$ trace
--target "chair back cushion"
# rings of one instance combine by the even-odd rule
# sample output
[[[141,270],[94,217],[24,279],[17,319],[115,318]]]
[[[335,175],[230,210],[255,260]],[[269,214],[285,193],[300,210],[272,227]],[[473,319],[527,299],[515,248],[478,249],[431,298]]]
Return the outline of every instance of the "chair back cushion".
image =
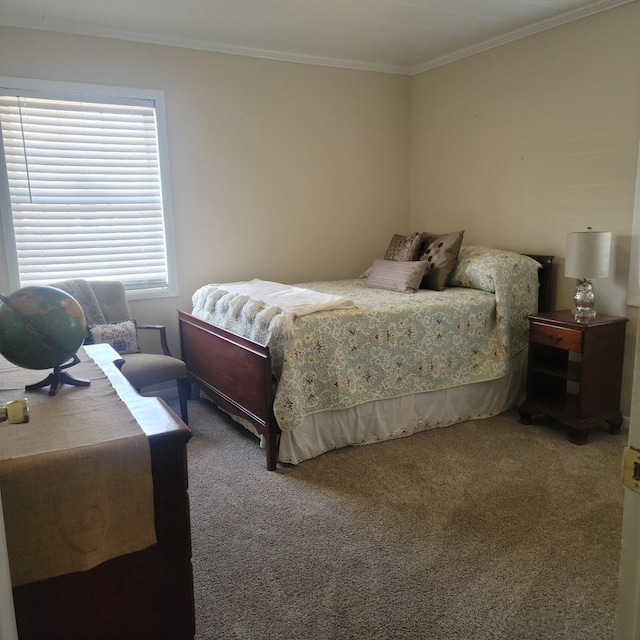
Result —
[[[97,300],[104,317],[104,322],[114,322],[131,319],[132,317],[128,306],[124,284],[118,281],[114,281],[94,280],[89,282]]]
[[[84,313],[87,325],[104,323],[106,320],[96,296],[92,288],[86,280],[80,279],[71,279],[63,281],[55,282],[50,285],[63,291],[72,296],[80,305]]]

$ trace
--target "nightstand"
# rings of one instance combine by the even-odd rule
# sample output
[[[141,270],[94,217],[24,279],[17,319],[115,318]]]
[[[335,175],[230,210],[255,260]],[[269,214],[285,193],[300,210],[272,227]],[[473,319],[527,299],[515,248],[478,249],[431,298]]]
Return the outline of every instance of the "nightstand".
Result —
[[[553,417],[568,427],[568,439],[575,444],[585,444],[588,440],[588,431],[606,421],[612,433],[618,432],[622,424],[622,415],[620,411],[620,394],[626,323],[627,318],[599,314],[591,319],[574,319],[572,310],[558,311],[528,315],[530,323],[526,399],[519,409],[522,424],[531,424],[533,414],[543,414]]]

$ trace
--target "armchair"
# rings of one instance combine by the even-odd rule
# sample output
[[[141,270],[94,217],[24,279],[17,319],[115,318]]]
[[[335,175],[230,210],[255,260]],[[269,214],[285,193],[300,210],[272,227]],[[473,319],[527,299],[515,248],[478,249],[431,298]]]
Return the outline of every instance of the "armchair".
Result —
[[[87,324],[87,337],[84,343],[109,342],[120,353],[124,361],[121,367],[122,373],[138,392],[144,387],[169,381],[176,380],[182,421],[188,424],[187,400],[190,394],[190,384],[187,378],[186,366],[184,362],[172,356],[168,345],[165,325],[137,324],[133,318],[127,302],[125,288],[122,282],[117,281],[72,279],[53,283],[49,285],[60,289],[74,297],[82,307]],[[137,330],[149,330],[157,332],[163,354],[149,354],[140,352],[137,341]]]

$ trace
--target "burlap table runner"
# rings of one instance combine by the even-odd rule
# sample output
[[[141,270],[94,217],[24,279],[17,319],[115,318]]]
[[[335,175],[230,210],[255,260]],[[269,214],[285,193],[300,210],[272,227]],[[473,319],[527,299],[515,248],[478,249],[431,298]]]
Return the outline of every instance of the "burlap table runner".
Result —
[[[107,560],[143,549],[156,542],[153,503],[153,487],[148,439],[112,386],[104,373],[81,348],[81,363],[67,370],[72,376],[91,380],[91,387],[62,386],[55,396],[48,396],[48,388],[25,393],[24,386],[43,379],[49,372],[19,369],[0,356],[0,404],[27,396],[30,406],[30,423],[14,425],[0,421],[0,482],[12,583],[16,586],[78,571],[88,570]]]

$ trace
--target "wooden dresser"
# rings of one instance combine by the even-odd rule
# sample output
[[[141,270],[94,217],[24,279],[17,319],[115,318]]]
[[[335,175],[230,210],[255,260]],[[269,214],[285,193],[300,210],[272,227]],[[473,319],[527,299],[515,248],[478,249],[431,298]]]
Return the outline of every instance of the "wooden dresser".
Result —
[[[14,587],[13,593],[19,640],[128,640],[185,640],[194,638],[195,626],[186,446],[191,434],[189,429],[160,399],[139,396],[122,375],[114,363],[120,356],[107,345],[85,346],[87,353],[106,375],[119,396],[147,436],[150,448],[154,514],[157,543],[143,550],[111,559],[87,571],[81,571]],[[87,395],[87,414],[78,419],[90,420],[90,396]]]

